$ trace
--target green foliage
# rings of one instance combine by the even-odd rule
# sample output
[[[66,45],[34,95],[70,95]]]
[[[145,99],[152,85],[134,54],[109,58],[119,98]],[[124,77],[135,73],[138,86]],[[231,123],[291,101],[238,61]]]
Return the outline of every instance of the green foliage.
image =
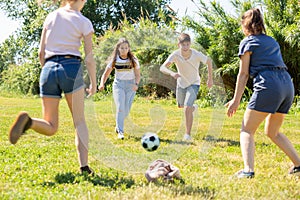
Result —
[[[170,15],[174,15],[174,13],[165,6],[171,1],[169,0],[121,0],[117,1],[113,0],[108,0],[100,1],[92,0],[87,2],[82,12],[86,16],[91,20],[93,24],[95,29],[96,35],[101,35],[105,34],[105,31],[109,29],[119,29],[120,22],[127,20],[131,24],[135,24],[141,17],[145,19],[147,18],[156,24],[160,24],[164,22],[168,24],[172,22]]]
[[[3,71],[1,75],[2,77],[2,88],[3,88],[9,91],[19,92],[23,94],[34,94],[34,95],[39,93],[39,76],[41,68],[37,65],[36,65],[29,63],[24,63],[26,64],[18,65],[10,65],[7,69]]]
[[[295,87],[296,94],[299,95],[300,93],[300,60],[299,56],[300,50],[300,32],[299,28],[300,22],[300,6],[295,6],[299,2],[296,0],[282,0],[278,1],[272,0],[265,0],[265,7],[266,11],[265,16],[265,20],[267,27],[267,33],[275,38],[278,42],[281,47],[282,53],[283,58],[288,68],[293,80]]]

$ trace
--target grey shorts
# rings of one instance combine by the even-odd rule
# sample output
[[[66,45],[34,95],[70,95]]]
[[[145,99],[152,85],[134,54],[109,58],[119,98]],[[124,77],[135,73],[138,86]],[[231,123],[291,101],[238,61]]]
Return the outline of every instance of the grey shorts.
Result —
[[[197,98],[198,93],[199,91],[200,85],[191,85],[186,88],[182,88],[178,86],[177,85],[176,92],[176,98],[178,105],[178,107],[189,106],[193,106],[194,102]]]
[[[288,113],[289,110],[293,102],[294,96],[294,87],[291,78],[289,74],[286,70],[268,70],[261,72],[254,78],[253,83],[253,89],[254,91],[247,108],[262,112],[273,113]]]
[[[72,93],[84,87],[83,72],[80,60],[75,58],[66,58],[57,56],[57,58],[51,59],[46,62],[42,69],[40,77],[40,96],[43,97],[62,98],[62,92],[66,93],[64,94]]]

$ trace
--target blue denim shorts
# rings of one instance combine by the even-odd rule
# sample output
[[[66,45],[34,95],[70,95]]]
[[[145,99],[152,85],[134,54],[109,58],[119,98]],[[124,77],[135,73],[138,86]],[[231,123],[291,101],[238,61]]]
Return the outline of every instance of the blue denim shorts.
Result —
[[[83,72],[80,60],[75,58],[66,58],[58,56],[52,59],[48,59],[42,69],[40,77],[40,97],[45,97],[62,98],[62,92],[66,93],[64,94],[72,93],[84,87]]]
[[[248,108],[251,109],[262,112],[273,113],[288,113],[289,110],[293,102],[294,96],[294,87],[291,78],[289,74],[286,70],[268,70],[261,72],[254,78],[253,83],[253,89],[254,91],[250,100],[248,104]]]
[[[191,85],[186,88],[182,88],[178,86],[177,85],[176,92],[176,98],[178,106],[179,107],[188,106],[192,107],[194,103],[197,98],[198,93],[199,91],[200,85]]]

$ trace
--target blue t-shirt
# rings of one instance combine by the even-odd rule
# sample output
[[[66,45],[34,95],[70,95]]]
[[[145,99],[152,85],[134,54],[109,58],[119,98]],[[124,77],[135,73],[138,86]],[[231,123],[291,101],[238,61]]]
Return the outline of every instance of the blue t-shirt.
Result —
[[[271,37],[264,34],[259,34],[261,35],[252,35],[248,36],[242,40],[239,46],[239,51],[238,56],[244,55],[246,51],[247,52],[252,52],[250,59],[249,73],[251,77],[255,77],[259,72],[271,67],[281,67],[287,69],[287,68],[282,58],[282,57],[279,44]]]

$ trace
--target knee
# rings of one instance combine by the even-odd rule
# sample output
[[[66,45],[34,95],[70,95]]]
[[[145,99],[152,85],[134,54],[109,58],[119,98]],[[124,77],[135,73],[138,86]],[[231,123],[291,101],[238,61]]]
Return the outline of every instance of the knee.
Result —
[[[271,139],[276,138],[279,133],[280,132],[277,132],[265,131],[265,134]]]
[[[52,127],[52,128],[48,130],[48,132],[47,136],[51,136],[55,135],[58,130],[58,127]]]

